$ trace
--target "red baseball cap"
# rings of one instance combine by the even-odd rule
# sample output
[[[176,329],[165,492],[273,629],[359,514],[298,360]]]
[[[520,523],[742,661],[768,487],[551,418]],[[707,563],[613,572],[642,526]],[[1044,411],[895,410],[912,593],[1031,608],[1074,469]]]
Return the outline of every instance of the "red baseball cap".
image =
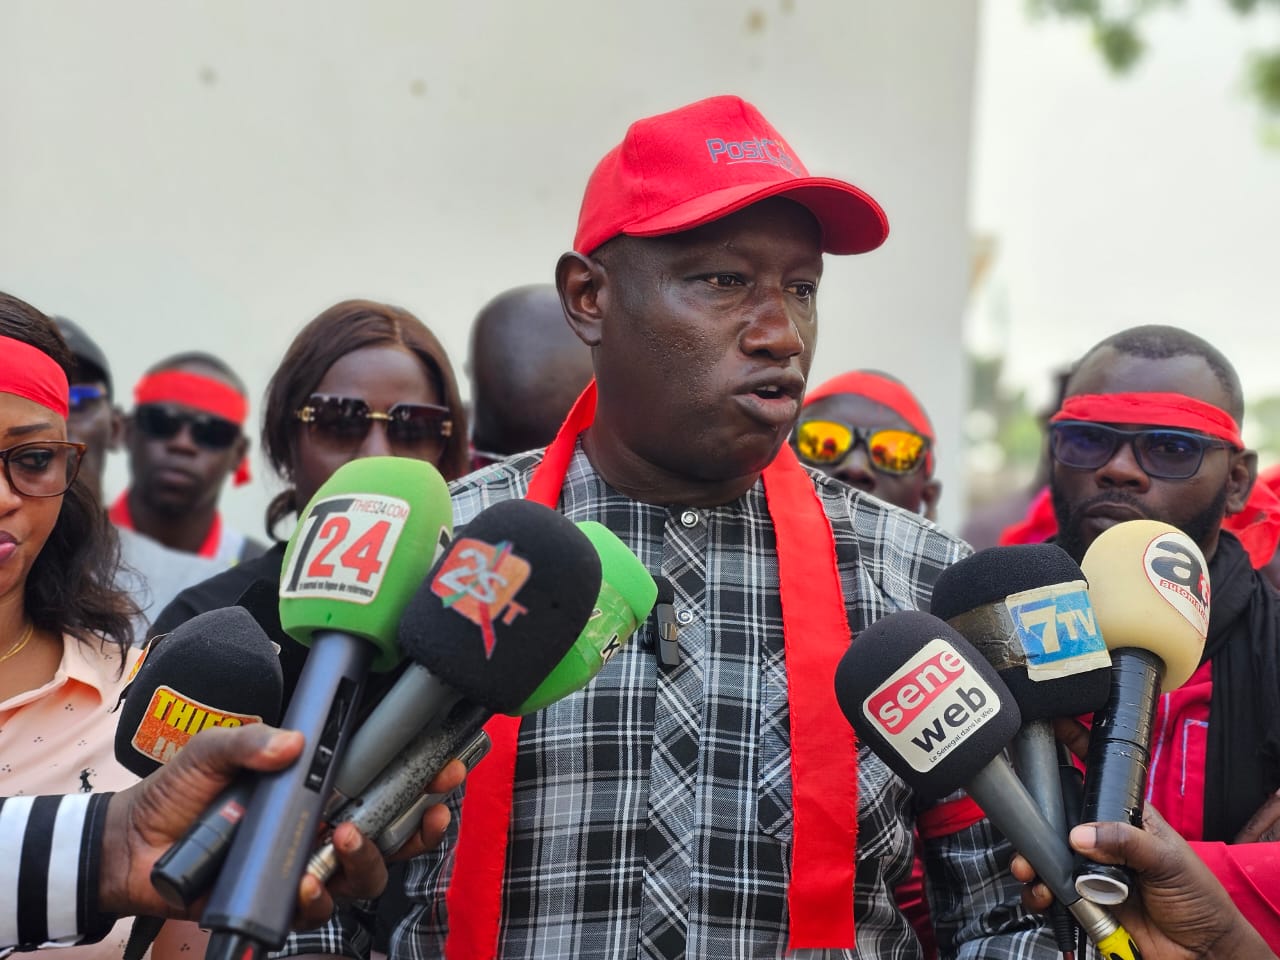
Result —
[[[642,237],[660,236],[691,229],[730,214],[768,197],[788,197],[809,209],[821,225],[823,251],[836,254],[853,254],[871,251],[883,243],[888,233],[887,219],[880,205],[861,189],[840,180],[810,176],[789,145],[755,107],[735,96],[718,96],[632,123],[622,142],[603,158],[590,177],[581,208],[573,249],[587,255],[618,234]]]

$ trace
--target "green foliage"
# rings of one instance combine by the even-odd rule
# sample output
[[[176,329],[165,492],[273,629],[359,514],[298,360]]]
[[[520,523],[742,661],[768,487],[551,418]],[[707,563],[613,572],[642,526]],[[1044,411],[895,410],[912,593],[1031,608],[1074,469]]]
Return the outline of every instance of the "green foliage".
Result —
[[[1180,5],[1184,0],[1115,0],[1026,0],[1029,13],[1036,18],[1054,17],[1085,22],[1090,28],[1093,41],[1107,65],[1119,75],[1131,72],[1145,53],[1146,45],[1140,30],[1140,21],[1159,8]],[[1245,82],[1250,94],[1258,101],[1268,118],[1280,117],[1280,46],[1273,49],[1248,52],[1245,56]],[[1243,16],[1266,13],[1280,14],[1280,0],[1225,0],[1234,11]],[[1275,127],[1269,123],[1264,129],[1264,143],[1275,137]]]

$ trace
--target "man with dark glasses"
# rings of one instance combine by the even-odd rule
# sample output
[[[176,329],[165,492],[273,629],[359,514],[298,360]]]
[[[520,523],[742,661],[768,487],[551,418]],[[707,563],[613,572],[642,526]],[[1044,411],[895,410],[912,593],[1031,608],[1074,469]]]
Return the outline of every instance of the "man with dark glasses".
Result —
[[[135,407],[126,421],[125,441],[129,456],[131,484],[111,507],[110,517],[119,528],[135,530],[170,548],[208,558],[223,568],[262,553],[265,546],[226,525],[216,507],[225,482],[233,473],[236,486],[249,482],[248,439],[241,430],[249,409],[243,383],[221,360],[201,352],[173,356],[151,367],[134,388]]]
[[[802,462],[875,497],[934,520],[942,483],[934,478],[933,429],[929,418],[911,391],[895,378],[881,372],[860,370],[837,376],[806,393],[804,407],[790,442]]]
[[[1280,795],[1280,598],[1257,569],[1273,556],[1280,533],[1280,500],[1256,479],[1256,454],[1243,445],[1239,425],[1245,412],[1239,378],[1228,360],[1209,343],[1183,330],[1163,325],[1128,329],[1101,342],[1084,356],[1069,378],[1061,408],[1050,418],[1050,500],[1058,528],[1056,540],[1078,560],[1102,531],[1128,519],[1150,518],[1175,525],[1196,540],[1208,561],[1211,590],[1209,634],[1201,666],[1185,686],[1159,699],[1147,798],[1196,849],[1274,950],[1280,941]]]

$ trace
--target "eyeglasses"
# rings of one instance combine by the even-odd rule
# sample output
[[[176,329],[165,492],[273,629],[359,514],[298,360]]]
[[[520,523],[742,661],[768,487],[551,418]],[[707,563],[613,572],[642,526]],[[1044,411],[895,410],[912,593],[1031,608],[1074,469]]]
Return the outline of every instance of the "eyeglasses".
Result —
[[[61,441],[34,441],[16,445],[0,452],[0,457],[3,461],[5,477],[11,489],[23,496],[34,498],[54,497],[65,493],[77,476],[86,447],[84,443]]]
[[[1050,424],[1050,450],[1055,460],[1069,468],[1095,470],[1109,462],[1121,444],[1131,442],[1138,465],[1152,478],[1180,480],[1190,478],[1199,471],[1206,449],[1232,446],[1227,442],[1195,433],[1172,429],[1123,430],[1092,422],[1064,421]]]
[[[364,399],[314,394],[305,406],[295,412],[295,417],[332,443],[348,448],[357,446],[367,436],[373,421],[384,422],[388,441],[403,448],[427,448],[452,435],[453,423],[449,408],[432,404],[397,403],[384,412],[371,410]]]
[[[142,433],[154,439],[167,440],[176,436],[184,426],[189,428],[192,440],[198,445],[213,450],[224,450],[230,448],[241,435],[240,427],[231,421],[208,414],[182,412],[162,405],[147,404],[136,407],[132,418],[135,425]]]
[[[928,438],[907,430],[857,427],[829,420],[806,420],[799,423],[795,431],[794,439],[798,455],[805,462],[814,466],[828,466],[841,462],[858,441],[865,444],[872,468],[884,473],[903,475],[914,472],[924,460],[930,446]]]
[[[70,385],[69,390],[69,412],[75,414],[88,412],[97,406],[99,402],[106,398],[106,391],[102,388],[95,385],[86,385]]]

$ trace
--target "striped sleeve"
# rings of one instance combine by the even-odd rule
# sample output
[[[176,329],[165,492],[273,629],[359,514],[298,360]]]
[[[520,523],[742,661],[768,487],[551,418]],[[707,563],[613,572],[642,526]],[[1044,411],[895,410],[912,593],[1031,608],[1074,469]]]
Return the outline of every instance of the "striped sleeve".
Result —
[[[101,865],[102,835],[110,793],[0,798],[0,957],[13,948],[34,949],[43,946],[63,946],[102,939],[117,919],[99,912],[97,882]]]

